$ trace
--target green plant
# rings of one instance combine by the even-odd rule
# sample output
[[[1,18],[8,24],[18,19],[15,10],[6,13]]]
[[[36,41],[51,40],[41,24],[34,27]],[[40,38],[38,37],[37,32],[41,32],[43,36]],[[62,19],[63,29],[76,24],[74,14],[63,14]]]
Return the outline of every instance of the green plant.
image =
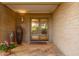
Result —
[[[10,46],[8,48],[6,44],[1,44],[0,47],[0,51],[7,51],[16,47],[15,44],[10,44]]]
[[[16,47],[15,44],[10,44],[10,49],[12,49]]]
[[[0,51],[7,51],[8,49],[6,45],[4,44],[3,43],[0,47]]]

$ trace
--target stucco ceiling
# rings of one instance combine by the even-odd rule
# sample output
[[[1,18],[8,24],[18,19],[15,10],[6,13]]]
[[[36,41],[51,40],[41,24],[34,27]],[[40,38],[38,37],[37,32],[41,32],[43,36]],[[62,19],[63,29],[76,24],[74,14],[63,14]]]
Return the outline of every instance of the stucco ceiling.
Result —
[[[8,3],[6,4],[8,7],[14,11],[19,13],[50,13],[53,12],[56,8],[58,6],[59,3],[54,3],[53,1],[52,3],[24,3],[24,4],[23,3],[14,3],[14,4],[13,3],[9,3],[9,4]],[[5,3],[4,4],[5,4]]]

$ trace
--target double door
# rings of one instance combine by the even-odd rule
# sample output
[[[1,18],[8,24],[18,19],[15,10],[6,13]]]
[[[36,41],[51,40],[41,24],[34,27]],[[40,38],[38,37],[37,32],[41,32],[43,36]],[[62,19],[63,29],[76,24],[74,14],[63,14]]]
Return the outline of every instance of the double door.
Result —
[[[48,41],[48,19],[31,19],[31,40],[34,41]]]

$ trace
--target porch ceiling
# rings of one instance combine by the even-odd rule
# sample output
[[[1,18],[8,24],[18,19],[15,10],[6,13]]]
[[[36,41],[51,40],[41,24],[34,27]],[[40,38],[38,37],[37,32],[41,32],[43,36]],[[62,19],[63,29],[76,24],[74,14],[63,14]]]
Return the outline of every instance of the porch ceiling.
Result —
[[[11,9],[16,12],[21,13],[49,13],[53,12],[60,3],[58,2],[47,2],[49,3],[45,2],[41,2],[37,3],[39,2],[35,3],[32,2],[28,3],[30,2],[25,3],[21,2],[23,3],[2,3],[5,4]]]

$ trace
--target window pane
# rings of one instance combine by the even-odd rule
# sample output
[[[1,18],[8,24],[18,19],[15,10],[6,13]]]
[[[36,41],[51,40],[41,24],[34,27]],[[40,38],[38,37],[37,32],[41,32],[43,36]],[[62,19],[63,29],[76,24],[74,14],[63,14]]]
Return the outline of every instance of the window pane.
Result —
[[[39,24],[39,20],[37,19],[32,19],[32,34],[38,34]]]

